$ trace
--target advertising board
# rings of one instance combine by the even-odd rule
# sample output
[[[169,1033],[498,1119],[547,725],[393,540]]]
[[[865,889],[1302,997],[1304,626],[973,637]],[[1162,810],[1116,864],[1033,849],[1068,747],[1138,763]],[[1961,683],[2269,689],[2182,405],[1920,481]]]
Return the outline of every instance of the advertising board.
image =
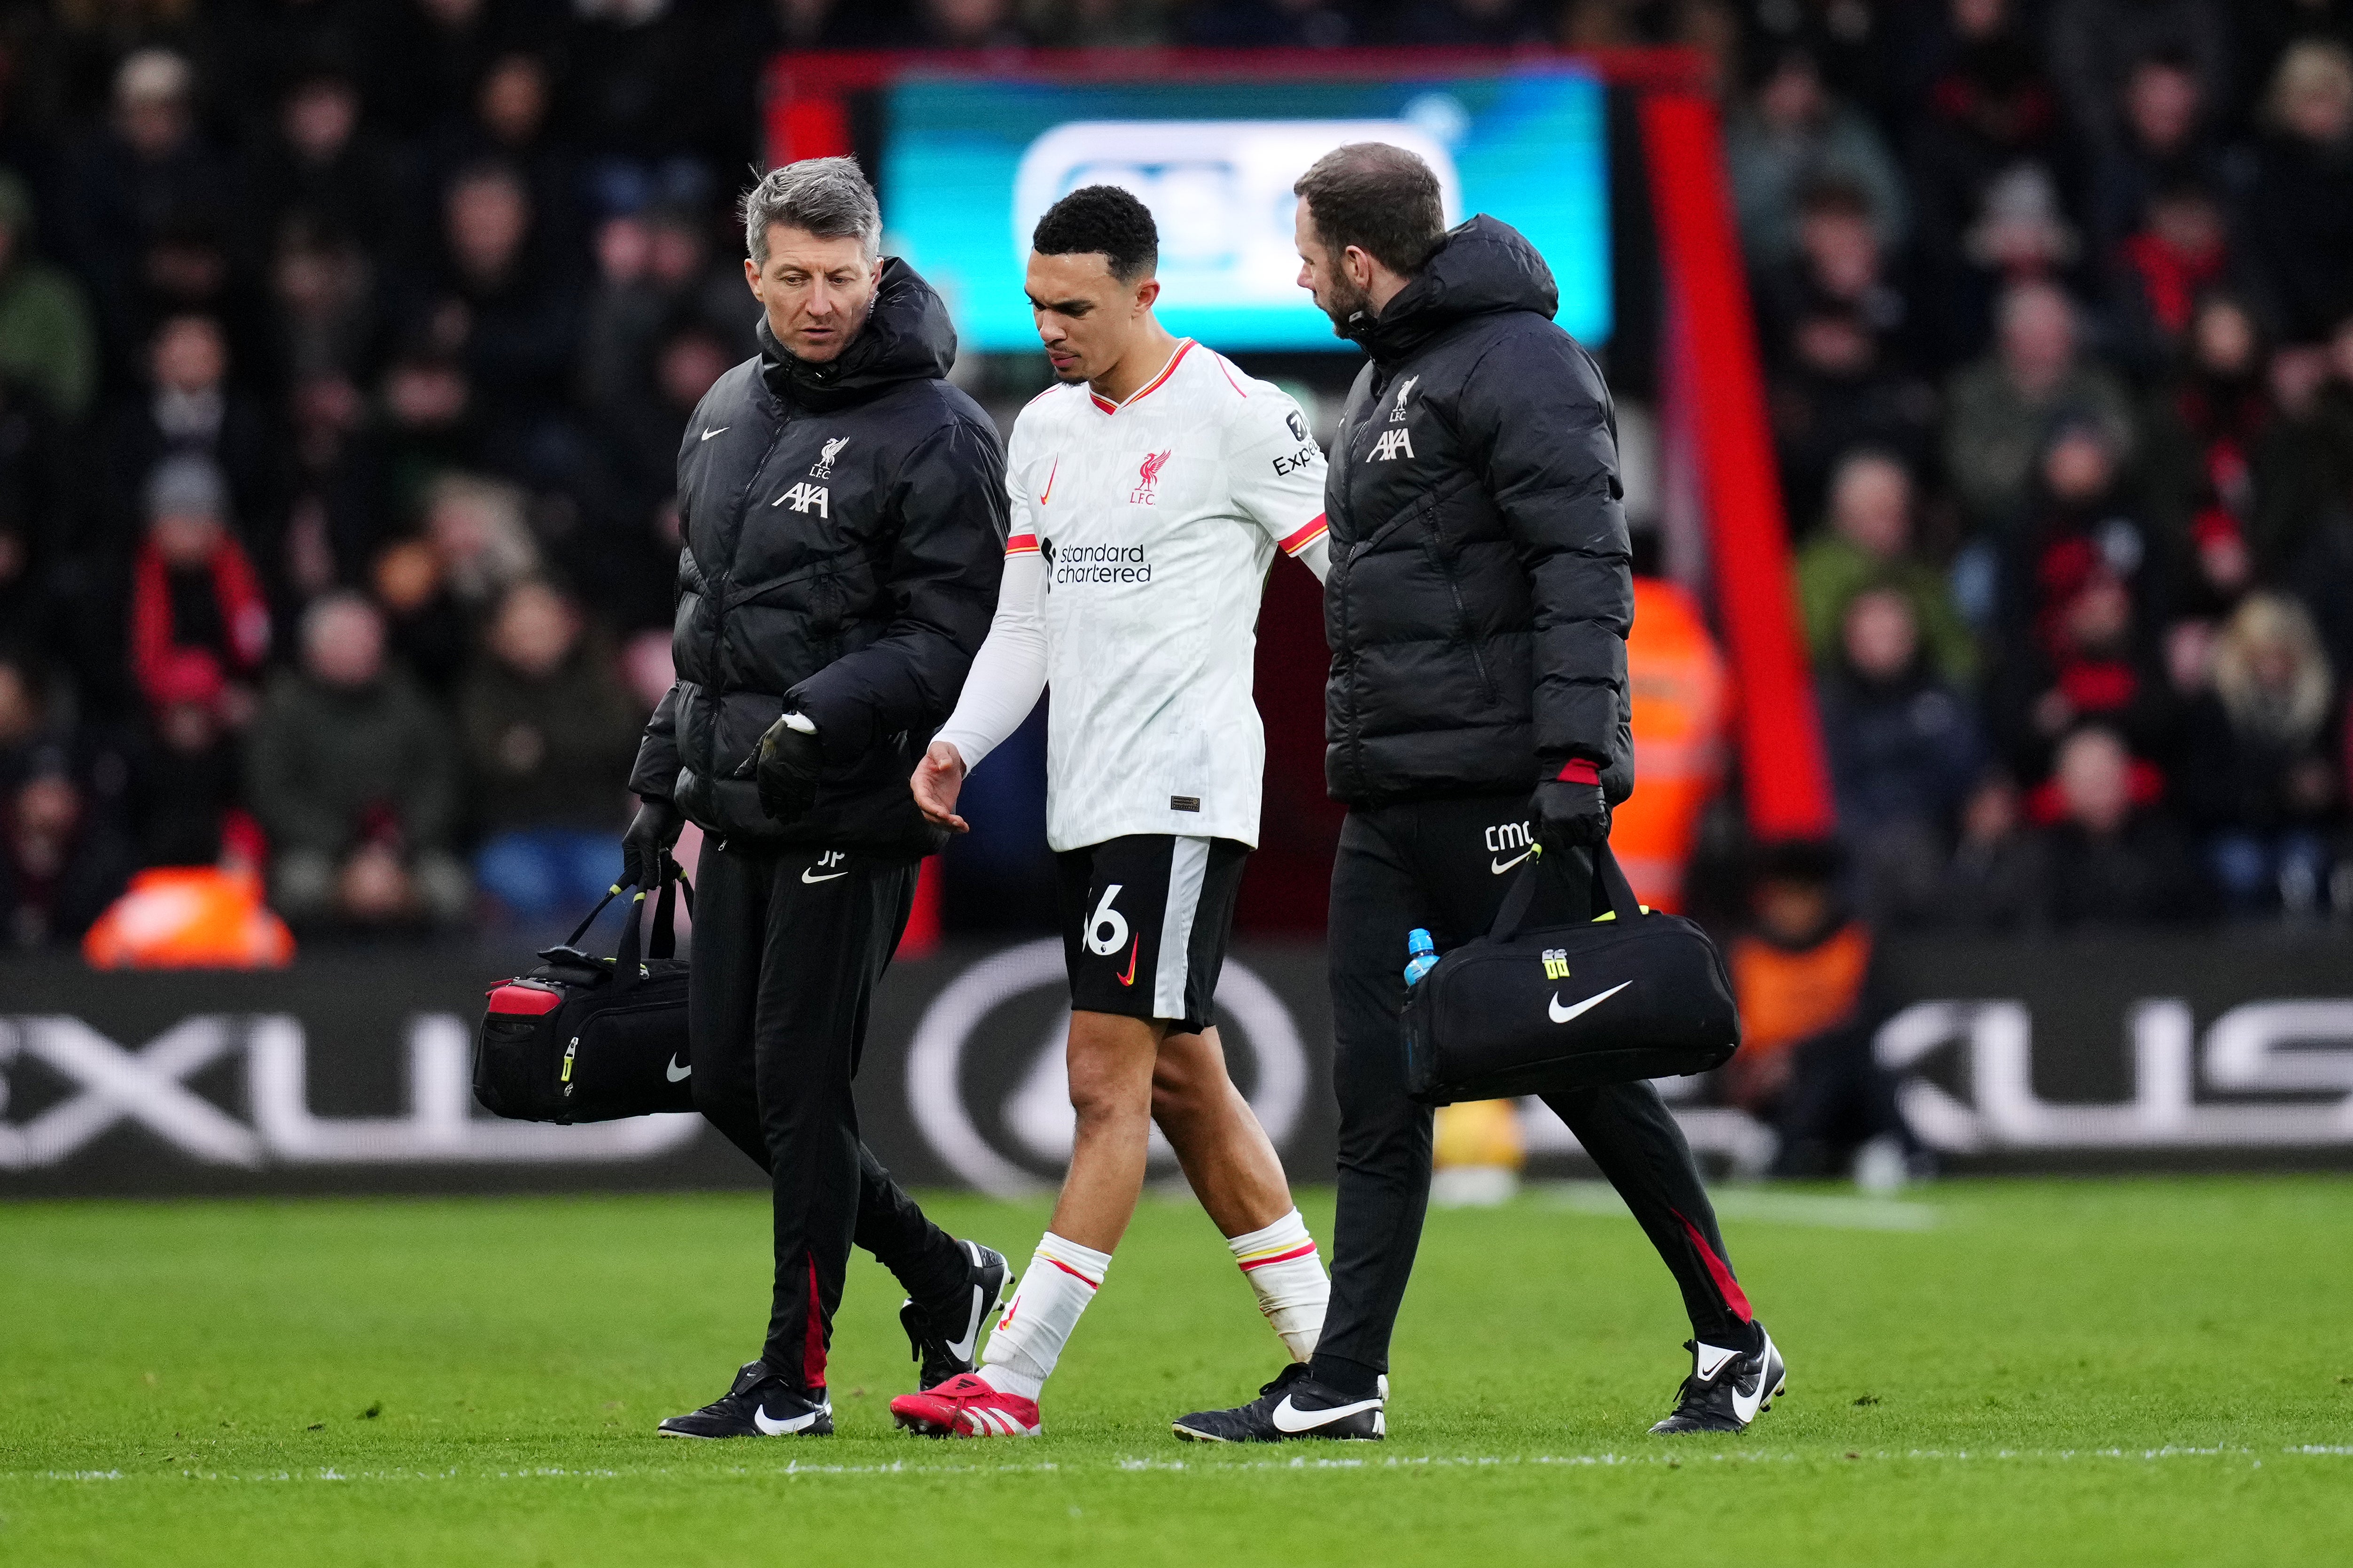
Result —
[[[1037,344],[1022,279],[1031,229],[1049,205],[1080,184],[1113,184],[1134,191],[1153,211],[1160,236],[1161,318],[1172,330],[1228,352],[1344,348],[1296,284],[1292,183],[1323,153],[1349,142],[1383,141],[1413,150],[1437,172],[1449,223],[1483,210],[1518,226],[1546,258],[1561,287],[1560,323],[1590,345],[1609,339],[1611,314],[1604,92],[1598,79],[1578,68],[1548,65],[1381,81],[1296,80],[1081,83],[909,75],[884,90],[881,185],[888,242],[944,293],[967,351],[1029,352]]]
[[[480,960],[412,955],[308,960],[278,973],[97,973],[68,963],[13,963],[0,976],[0,1197],[96,1194],[471,1191],[756,1185],[758,1171],[695,1116],[668,1116],[570,1128],[497,1121],[470,1103],[470,1045],[484,982]],[[1886,948],[1900,1004],[1877,1034],[1877,1050],[1920,1137],[1955,1171],[2353,1165],[2353,949],[2342,938],[2211,940],[2183,936],[2011,942],[1909,940]],[[1068,1014],[1058,942],[1050,940],[895,964],[879,994],[858,1085],[863,1137],[902,1181],[1015,1195],[1050,1190],[1067,1161],[1072,1129],[1060,1048]],[[1336,1148],[1323,951],[1311,944],[1244,943],[1232,955],[1219,987],[1219,1024],[1235,1075],[1298,1182],[1329,1183]],[[1661,1080],[1691,1142],[1721,1170],[1758,1164],[1770,1134],[1740,1110],[1711,1102],[1704,1080]],[[1588,1172],[1567,1129],[1534,1100],[1522,1106],[1534,1176]],[[1155,1138],[1154,1179],[1176,1182],[1175,1161]]]

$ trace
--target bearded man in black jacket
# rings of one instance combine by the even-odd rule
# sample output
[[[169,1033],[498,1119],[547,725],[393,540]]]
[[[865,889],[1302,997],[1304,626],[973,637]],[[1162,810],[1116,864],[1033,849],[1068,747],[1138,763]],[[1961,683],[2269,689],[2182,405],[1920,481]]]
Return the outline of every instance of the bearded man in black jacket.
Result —
[[[1400,1023],[1409,931],[1429,927],[1440,951],[1485,932],[1535,844],[1545,851],[1529,925],[1589,919],[1594,858],[1634,780],[1625,645],[1634,606],[1610,398],[1591,356],[1553,321],[1559,293],[1545,261],[1517,232],[1484,215],[1445,231],[1437,179],[1417,156],[1384,143],[1354,143],[1324,156],[1295,185],[1302,287],[1368,357],[1347,401],[1329,459],[1325,497],[1333,553],[1325,587],[1328,792],[1349,806],[1335,858],[1328,941],[1341,1125],[1330,1307],[1313,1363],[1288,1370],[1251,1405],[1180,1418],[1177,1436],[1225,1441],[1384,1436],[1389,1341],[1427,1210],[1433,1115],[1408,1097]],[[1780,1392],[1783,1364],[1737,1283],[1687,1142],[1652,1087],[1638,1082],[1544,1096],[1622,1196],[1678,1281],[1692,1322],[1694,1364],[1673,1411],[1652,1431],[1741,1430]]]
[[[688,1016],[696,1106],[773,1178],[776,1276],[765,1344],[723,1398],[661,1425],[663,1436],[711,1437],[829,1434],[826,1352],[853,1239],[890,1267],[910,1293],[902,1315],[929,1385],[969,1370],[981,1321],[1008,1281],[1002,1256],[934,1227],[861,1144],[851,1090],[874,988],[910,916],[920,861],[944,839],[917,811],[904,782],[955,703],[995,610],[1008,525],[1003,446],[985,411],[945,381],[956,343],[943,301],[903,261],[879,257],[880,213],[872,190],[851,160],[824,158],[775,169],[744,196],[748,282],[764,310],[759,354],[719,378],[687,425],[677,465],[682,548],[672,645],[677,679],[649,723],[630,782],[644,802],[625,839],[625,879],[651,889],[686,818],[704,829]]]

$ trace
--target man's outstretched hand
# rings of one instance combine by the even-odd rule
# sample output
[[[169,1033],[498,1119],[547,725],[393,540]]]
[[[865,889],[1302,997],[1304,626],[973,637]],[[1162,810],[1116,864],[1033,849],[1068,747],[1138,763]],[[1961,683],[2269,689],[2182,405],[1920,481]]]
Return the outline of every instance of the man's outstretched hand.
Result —
[[[934,740],[911,776],[911,786],[914,800],[928,822],[957,833],[969,832],[969,824],[954,811],[966,770],[963,758],[952,742]]]

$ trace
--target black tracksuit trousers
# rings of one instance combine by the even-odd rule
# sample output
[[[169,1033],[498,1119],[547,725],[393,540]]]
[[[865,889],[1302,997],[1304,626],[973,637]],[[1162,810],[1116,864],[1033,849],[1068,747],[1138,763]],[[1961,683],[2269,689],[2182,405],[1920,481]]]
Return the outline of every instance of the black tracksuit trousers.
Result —
[[[962,1252],[893,1182],[860,1141],[852,1089],[876,987],[912,910],[918,862],[803,847],[730,847],[707,838],[698,865],[689,1020],[696,1109],[772,1176],[776,1275],[773,1302],[761,1361],[804,1392],[823,1389],[827,1350],[852,1243],[871,1251],[918,1300],[936,1298],[963,1285],[968,1267]]]
[[[1409,931],[1426,926],[1441,952],[1487,931],[1529,845],[1526,795],[1421,801],[1350,811],[1342,829],[1333,877],[1328,949],[1336,1047],[1334,1071],[1340,1114],[1337,1203],[1330,1301],[1314,1366],[1319,1382],[1368,1397],[1375,1377],[1388,1370],[1390,1335],[1407,1285],[1426,1212],[1431,1174],[1432,1112],[1407,1097],[1400,1026]],[[1679,1283],[1696,1338],[1730,1348],[1749,1344],[1748,1306],[1731,1271],[1713,1210],[1687,1142],[1654,1088],[1640,1082],[1544,1096],[1628,1205]],[[1590,918],[1591,858],[1576,851],[1559,873],[1546,871],[1527,919],[1532,927]]]

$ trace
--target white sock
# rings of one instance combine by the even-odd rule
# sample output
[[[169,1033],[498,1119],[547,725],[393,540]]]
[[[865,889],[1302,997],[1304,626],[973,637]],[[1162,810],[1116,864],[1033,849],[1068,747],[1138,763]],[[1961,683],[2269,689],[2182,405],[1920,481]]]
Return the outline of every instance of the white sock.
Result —
[[[1082,1313],[1100,1287],[1112,1258],[1049,1232],[1042,1237],[1013,1300],[997,1323],[983,1352],[979,1375],[996,1390],[1034,1400],[1038,1399]]]
[[[1329,1282],[1304,1220],[1295,1209],[1268,1227],[1229,1240],[1229,1248],[1252,1289],[1261,1309],[1295,1362],[1306,1362],[1313,1355],[1324,1323],[1329,1294]]]

